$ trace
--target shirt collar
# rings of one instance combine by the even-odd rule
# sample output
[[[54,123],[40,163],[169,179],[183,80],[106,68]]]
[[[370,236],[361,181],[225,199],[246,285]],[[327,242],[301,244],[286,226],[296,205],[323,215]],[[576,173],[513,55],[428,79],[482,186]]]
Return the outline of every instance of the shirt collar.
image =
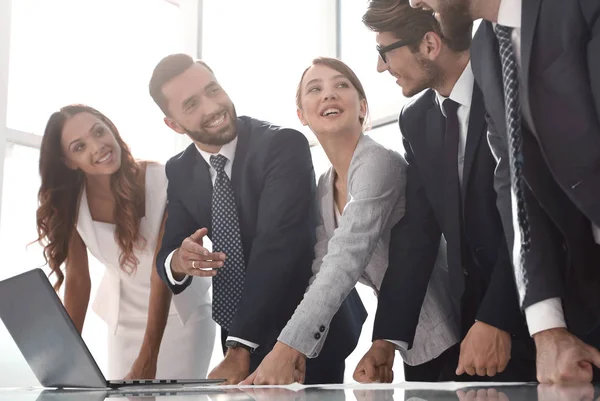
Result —
[[[501,0],[498,12],[498,16],[497,23],[503,26],[520,29],[521,27],[522,0]]]
[[[234,158],[238,140],[237,134],[234,139],[227,144],[223,145],[218,153],[227,158],[229,162],[233,163]],[[195,144],[196,148],[201,155],[210,167],[211,165],[210,160],[210,156],[215,154],[203,150],[199,148],[197,144]]]
[[[471,67],[470,60],[454,86],[450,94],[449,98],[456,102],[461,106],[464,106],[470,108],[472,99],[474,82],[474,76]],[[443,101],[447,99],[436,90],[435,92],[437,101],[444,116],[445,116],[445,112],[442,106]]]

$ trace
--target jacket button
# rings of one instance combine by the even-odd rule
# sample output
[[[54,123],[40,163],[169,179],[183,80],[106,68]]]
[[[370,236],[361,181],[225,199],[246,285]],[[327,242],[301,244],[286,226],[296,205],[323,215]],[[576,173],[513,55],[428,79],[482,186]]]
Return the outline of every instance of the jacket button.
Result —
[[[319,329],[319,330],[322,334],[325,330],[327,328],[323,325],[321,325]]]
[[[463,272],[464,276],[468,276],[469,275],[467,269],[465,268],[463,268]]]
[[[321,334],[317,332],[317,333],[314,334],[314,338],[317,340],[319,340],[321,338]]]

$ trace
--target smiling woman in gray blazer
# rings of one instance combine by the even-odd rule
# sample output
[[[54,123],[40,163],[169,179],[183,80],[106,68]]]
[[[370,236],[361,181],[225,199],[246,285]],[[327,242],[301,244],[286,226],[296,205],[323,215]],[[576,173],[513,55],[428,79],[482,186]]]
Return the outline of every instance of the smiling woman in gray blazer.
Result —
[[[311,281],[303,300],[280,335],[276,346],[244,384],[287,384],[295,381],[302,382],[305,371],[305,357],[313,358],[319,355],[325,341],[331,321],[346,297],[359,281],[371,287],[377,295],[388,264],[388,252],[391,229],[405,214],[406,161],[399,154],[380,145],[362,132],[368,109],[364,90],[359,80],[349,67],[337,59],[317,58],[304,73],[297,91],[298,116],[304,125],[308,125],[318,138],[332,166],[319,180],[318,195],[320,214]],[[441,241],[435,272],[432,277],[421,313],[413,347],[408,351],[400,351],[404,361],[411,365],[419,365],[434,359],[458,341],[456,319],[449,302],[445,244]]]

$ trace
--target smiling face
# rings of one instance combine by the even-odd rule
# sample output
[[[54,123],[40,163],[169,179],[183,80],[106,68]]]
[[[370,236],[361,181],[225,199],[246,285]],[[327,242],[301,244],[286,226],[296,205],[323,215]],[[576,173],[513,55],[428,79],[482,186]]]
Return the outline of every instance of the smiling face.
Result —
[[[166,124],[179,133],[185,133],[193,140],[202,144],[214,146],[221,146],[233,140],[237,134],[236,120],[237,118],[234,106],[227,94],[217,81],[213,73],[206,67],[198,63],[194,63],[182,73],[176,76],[164,84],[161,91],[168,103],[169,114],[165,119]]]
[[[308,125],[317,136],[322,135],[345,132],[349,130],[361,132],[363,122],[367,113],[367,103],[365,98],[353,84],[351,79],[346,75],[329,66],[322,64],[315,64],[307,69],[299,86],[298,115],[303,125]]]
[[[99,117],[87,112],[80,112],[67,119],[64,124],[61,139],[61,147],[64,157],[65,164],[72,169],[79,169],[88,175],[111,175],[118,171],[121,165],[121,158],[122,150],[114,134],[107,125]]]
[[[386,52],[386,62],[377,54],[378,60],[377,68],[378,72],[383,72],[387,71],[396,79],[396,83],[400,86],[405,97],[411,97],[428,88],[434,87],[441,77],[441,72],[434,61],[440,51],[441,45],[441,40],[436,34],[429,32],[423,39],[419,45],[419,49],[413,52],[408,45]],[[387,46],[399,40],[390,32],[381,32],[376,35],[377,44],[382,47]]]

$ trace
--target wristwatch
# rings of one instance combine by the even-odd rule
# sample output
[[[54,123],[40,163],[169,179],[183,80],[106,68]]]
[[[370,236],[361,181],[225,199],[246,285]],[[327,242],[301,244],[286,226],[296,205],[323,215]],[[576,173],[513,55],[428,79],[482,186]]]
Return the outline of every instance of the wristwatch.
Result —
[[[253,353],[255,349],[245,344],[235,340],[226,340],[225,344],[226,348],[241,348],[245,349],[251,353]]]

